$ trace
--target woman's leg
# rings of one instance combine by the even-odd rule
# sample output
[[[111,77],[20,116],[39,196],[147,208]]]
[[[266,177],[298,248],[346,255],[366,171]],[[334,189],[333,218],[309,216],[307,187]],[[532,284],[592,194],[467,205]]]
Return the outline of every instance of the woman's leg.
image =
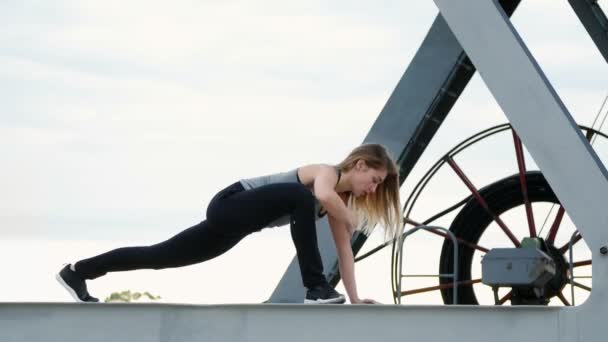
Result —
[[[304,286],[310,288],[327,282],[323,272],[323,266],[317,242],[314,207],[314,194],[303,185],[298,183],[274,183],[234,194],[219,201],[211,201],[207,211],[207,219],[212,226],[225,227],[230,227],[235,234],[246,233],[261,229],[277,218],[286,215],[291,215],[291,235],[296,248],[298,260]]]
[[[275,219],[285,215],[291,215],[291,233],[296,249],[304,286],[310,288],[326,282],[317,242],[314,207],[314,196],[304,185],[297,183],[275,183],[245,191],[240,183],[236,182],[216,194],[207,207],[207,220],[189,228],[166,241],[152,246],[119,248],[89,259],[81,260],[74,265],[77,273],[86,279],[94,279],[109,272],[133,270],[144,268],[158,269],[183,266],[208,260],[227,251],[248,234],[260,230]]]
[[[77,274],[84,279],[94,279],[104,275],[108,272],[125,271],[141,269],[160,269],[190,265],[211,259],[224,253],[235,245],[249,233],[232,227],[212,225],[206,220],[181,232],[166,241],[150,246],[124,247],[115,249],[97,256],[79,261],[73,265]],[[244,190],[240,183],[236,182],[223,189],[214,196],[209,205],[221,202],[227,197]]]
[[[247,234],[230,234],[210,226],[206,220],[183,231],[163,242],[149,246],[127,247],[118,248],[91,258],[79,261],[74,265],[76,273],[84,279],[94,279],[104,275],[108,272],[127,271],[141,269],[160,269],[185,266],[206,261],[222,254],[238,243]]]

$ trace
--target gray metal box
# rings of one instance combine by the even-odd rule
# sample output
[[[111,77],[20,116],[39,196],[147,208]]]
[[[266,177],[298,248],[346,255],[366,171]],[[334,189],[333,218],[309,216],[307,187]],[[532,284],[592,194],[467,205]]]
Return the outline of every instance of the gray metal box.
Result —
[[[555,264],[550,256],[538,249],[534,248],[496,248],[489,251],[482,259],[482,283],[492,286],[529,286],[542,287],[552,278],[555,273]]]

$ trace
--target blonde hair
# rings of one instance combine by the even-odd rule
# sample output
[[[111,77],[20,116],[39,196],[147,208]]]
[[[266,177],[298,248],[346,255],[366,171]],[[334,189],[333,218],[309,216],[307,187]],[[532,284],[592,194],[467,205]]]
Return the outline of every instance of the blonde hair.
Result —
[[[368,167],[379,170],[386,169],[387,175],[384,181],[378,185],[375,192],[368,195],[357,198],[351,195],[348,201],[348,207],[352,209],[357,217],[358,221],[358,225],[356,229],[369,236],[377,224],[381,224],[384,228],[384,237],[387,242],[400,236],[403,231],[403,220],[399,192],[399,167],[392,159],[384,146],[380,144],[367,143],[359,146],[352,150],[348,156],[336,166],[341,172],[346,172],[353,169],[359,160],[363,160]]]

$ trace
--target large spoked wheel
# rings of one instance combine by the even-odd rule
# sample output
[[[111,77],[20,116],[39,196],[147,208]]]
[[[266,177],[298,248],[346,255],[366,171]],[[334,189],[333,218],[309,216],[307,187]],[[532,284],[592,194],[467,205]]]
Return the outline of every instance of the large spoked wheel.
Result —
[[[446,276],[454,272],[454,245],[447,235],[439,230],[430,231],[444,238],[439,259],[439,285],[413,289],[402,289],[401,258],[406,265],[407,259],[402,257],[402,240],[393,243],[392,274],[392,284],[395,303],[401,302],[402,297],[439,290],[444,304],[490,305],[494,304],[547,304],[535,302],[534,292],[521,289],[500,288],[497,303],[491,288],[481,282],[481,259],[490,249],[499,247],[520,248],[524,238],[532,238],[542,241],[543,250],[552,257],[556,265],[556,273],[544,288],[545,298],[553,305],[572,305],[575,297],[578,305],[585,300],[592,288],[582,281],[571,277],[570,269],[574,270],[591,265],[590,252],[576,229],[551,188],[540,171],[527,171],[521,142],[508,123],[479,133],[459,144],[437,162],[418,183],[407,200],[404,212],[407,222],[414,225],[428,224],[452,211],[460,209],[448,227],[458,240],[457,269],[457,297],[453,298],[454,279]],[[509,131],[513,134],[518,173],[502,178],[478,189],[453,159],[458,153],[490,136]],[[419,197],[427,185],[442,166],[448,166],[469,191],[470,195],[457,204],[421,223],[412,219],[413,210]],[[595,136],[608,137],[598,131],[580,126],[589,141]],[[585,275],[577,278],[591,278],[589,266]],[[572,254],[572,265],[569,259]],[[573,293],[576,287],[578,294]]]
[[[495,220],[476,198],[471,198],[459,213],[449,229],[457,236],[476,245],[480,242],[483,235]],[[519,175],[513,175],[488,186],[480,191],[480,195],[484,198],[490,211],[496,215],[501,216],[511,210],[526,204],[522,193]],[[562,292],[568,281],[569,272],[568,264],[563,254],[568,246],[554,246],[555,235],[559,229],[560,221],[553,227],[545,238],[548,253],[556,263],[556,274],[544,289],[548,298],[558,296],[564,298]],[[540,172],[526,172],[526,180],[529,204],[542,202],[560,204],[556,196]],[[469,281],[473,280],[471,269],[474,262],[474,256],[476,249],[461,245],[457,262],[459,266],[458,279]],[[440,260],[440,273],[451,273],[453,269],[453,244],[446,240],[443,245]],[[459,285],[457,303],[462,304],[480,304],[475,294],[473,284]],[[441,293],[445,304],[454,302],[452,291],[442,288]],[[501,301],[508,300],[512,295],[511,291],[500,299]],[[450,280],[442,278],[439,284],[450,285]],[[516,239],[519,243],[522,239]],[[513,243],[514,247],[518,245]]]

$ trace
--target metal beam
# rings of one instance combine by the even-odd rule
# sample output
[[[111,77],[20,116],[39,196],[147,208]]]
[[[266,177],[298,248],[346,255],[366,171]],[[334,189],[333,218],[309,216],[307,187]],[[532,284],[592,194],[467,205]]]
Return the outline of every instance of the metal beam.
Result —
[[[177,341],[184,342],[216,341],[229,342],[285,342],[335,341],[366,342],[375,340],[396,341],[400,340],[434,342],[454,341],[487,342],[489,335],[494,342],[528,341],[579,341],[575,339],[561,339],[560,329],[569,322],[558,317],[564,308],[479,307],[473,308],[469,306],[450,307],[350,305],[297,305],[283,304],[247,305],[177,305],[144,303],[138,304],[118,304],[2,303],[0,307],[0,342],[108,342],[130,342],[134,341],[159,342]]]
[[[579,320],[575,327],[580,333],[577,341],[597,341],[605,337],[605,327],[595,319],[604,314],[608,305],[608,257],[601,252],[601,248],[608,242],[608,211],[604,208],[608,202],[608,172],[581,131],[508,18],[495,0],[470,0],[466,1],[434,0],[457,38],[477,68],[482,78],[537,164],[592,252],[593,290],[586,302],[575,308]]]
[[[568,0],[574,11],[592,39],[599,51],[608,63],[608,20],[600,6],[597,4],[597,0]]]

